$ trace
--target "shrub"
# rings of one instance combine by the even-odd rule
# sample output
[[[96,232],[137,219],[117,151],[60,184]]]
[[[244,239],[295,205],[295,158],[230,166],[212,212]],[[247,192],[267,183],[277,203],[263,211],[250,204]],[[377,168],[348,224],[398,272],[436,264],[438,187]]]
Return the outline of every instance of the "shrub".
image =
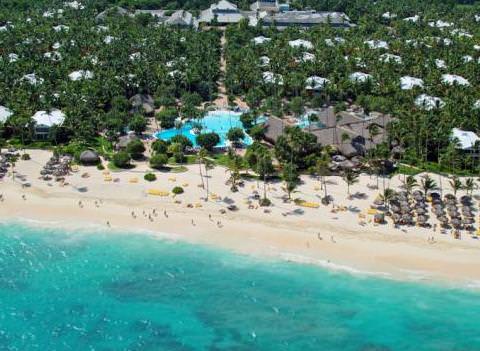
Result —
[[[23,155],[22,153],[21,160],[30,160],[30,155],[28,153],[24,153]]]
[[[198,135],[196,139],[198,145],[199,145],[209,151],[212,151],[215,146],[220,142],[220,138],[218,134],[211,132],[212,133],[207,133]]]
[[[227,136],[228,140],[235,144],[239,143],[245,136],[245,134],[242,128],[237,127],[233,127],[235,128],[232,128],[228,131]]]
[[[182,188],[183,187],[177,186],[173,188],[172,191],[173,194],[178,195],[184,193],[184,189]]]
[[[263,139],[265,132],[265,128],[261,125],[256,125],[252,127],[249,133],[252,138],[256,141],[259,141]]]
[[[97,166],[97,169],[101,171],[105,169],[106,168],[102,165],[104,164],[99,163]]]
[[[139,159],[143,157],[143,152],[145,152],[145,147],[142,141],[137,139],[138,140],[133,140],[127,144],[127,151],[131,156],[131,157],[135,159]]]
[[[131,157],[130,157],[129,153],[128,153],[124,151],[121,151],[113,155],[113,164],[117,167],[122,168],[126,168],[130,166]]]
[[[139,134],[145,131],[145,130],[147,126],[147,121],[144,116],[143,116],[139,114],[135,114],[131,119],[129,123],[129,129],[134,131],[135,133]]]
[[[169,143],[161,139],[156,139],[152,144],[152,149],[155,153],[162,154],[166,153],[167,152]]]
[[[147,181],[152,182],[156,180],[157,179],[155,174],[151,173],[148,173],[144,175],[144,179]]]
[[[152,168],[159,169],[165,166],[168,162],[168,156],[165,154],[156,154],[150,158],[150,165]]]
[[[188,147],[192,147],[193,145],[193,144],[188,138],[183,135],[180,135],[180,134],[171,138],[171,143],[178,143],[182,145],[182,151],[186,151],[184,150]]]
[[[166,108],[158,113],[155,118],[160,122],[160,126],[165,129],[173,128],[175,125],[175,121],[178,116],[178,111],[174,108]]]

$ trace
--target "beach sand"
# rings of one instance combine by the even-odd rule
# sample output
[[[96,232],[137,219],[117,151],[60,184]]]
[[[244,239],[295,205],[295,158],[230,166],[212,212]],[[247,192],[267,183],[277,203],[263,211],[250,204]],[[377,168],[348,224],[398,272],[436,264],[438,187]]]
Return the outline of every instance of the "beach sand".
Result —
[[[245,254],[319,265],[332,269],[364,274],[377,274],[392,278],[437,281],[474,286],[480,282],[480,242],[464,232],[460,241],[447,234],[441,234],[430,229],[414,227],[395,229],[389,218],[388,224],[375,226],[371,222],[361,227],[358,216],[359,212],[365,213],[378,193],[366,186],[376,184],[375,178],[362,175],[359,183],[352,186],[351,193],[366,193],[366,198],[347,199],[345,183],[338,177],[328,177],[328,193],[333,196],[335,205],[347,206],[347,211],[332,213],[332,206],[311,209],[284,202],[281,183],[269,184],[268,196],[274,204],[266,214],[263,208],[249,209],[246,201],[255,189],[262,195],[263,184],[248,180],[238,193],[232,193],[225,184],[228,174],[223,167],[217,167],[209,172],[209,190],[228,201],[203,201],[205,190],[199,187],[201,183],[198,165],[189,166],[188,172],[175,174],[156,171],[157,181],[150,183],[142,178],[149,167],[141,162],[132,170],[111,173],[112,181],[106,182],[103,173],[94,167],[82,167],[66,179],[67,185],[63,186],[54,181],[47,182],[39,178],[39,171],[51,155],[48,151],[29,150],[32,160],[17,162],[15,181],[10,175],[0,182],[0,194],[4,195],[0,207],[0,217],[4,220],[32,220],[51,225],[75,229],[93,226],[115,231],[144,231],[161,237],[213,246]],[[307,201],[321,202],[317,179],[306,176],[294,197],[299,197]],[[185,193],[174,198],[148,195],[148,189],[170,191],[176,185],[184,187]],[[227,202],[233,202],[239,207],[238,211],[221,214],[219,210],[227,208]],[[388,187],[397,188],[401,184],[399,176],[386,180]],[[436,239],[432,245],[427,239],[432,236]],[[137,184],[130,182],[132,178],[138,178]],[[448,182],[445,178],[442,183],[448,187]],[[293,213],[301,208],[303,213]],[[81,177],[88,172],[89,178]],[[21,185],[29,182],[28,188]]]

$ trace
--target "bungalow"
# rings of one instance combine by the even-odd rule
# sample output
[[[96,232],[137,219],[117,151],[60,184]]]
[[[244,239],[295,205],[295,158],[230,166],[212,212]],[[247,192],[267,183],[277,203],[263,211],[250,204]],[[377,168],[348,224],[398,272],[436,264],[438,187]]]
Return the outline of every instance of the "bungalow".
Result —
[[[13,113],[10,109],[6,108],[8,107],[0,106],[0,122],[1,124],[5,123],[10,116],[14,114]]]
[[[456,128],[452,128],[451,140],[456,142],[456,148],[464,152],[474,153],[477,157],[479,153],[479,148],[478,146],[480,142],[480,137],[475,133],[471,131],[467,131]]]
[[[36,139],[40,139],[43,140],[48,138],[50,130],[53,126],[61,126],[65,119],[65,114],[61,111],[57,109],[54,109],[50,111],[37,111],[32,117],[34,124],[34,132]]]

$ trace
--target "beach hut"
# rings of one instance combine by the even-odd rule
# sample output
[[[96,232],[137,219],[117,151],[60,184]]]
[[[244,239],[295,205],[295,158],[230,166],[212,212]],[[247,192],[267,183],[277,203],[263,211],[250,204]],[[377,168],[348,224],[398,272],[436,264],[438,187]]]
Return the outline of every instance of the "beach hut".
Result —
[[[86,150],[81,153],[79,158],[80,162],[84,165],[95,165],[99,163],[100,162],[100,158],[97,152],[96,152],[92,150]]]

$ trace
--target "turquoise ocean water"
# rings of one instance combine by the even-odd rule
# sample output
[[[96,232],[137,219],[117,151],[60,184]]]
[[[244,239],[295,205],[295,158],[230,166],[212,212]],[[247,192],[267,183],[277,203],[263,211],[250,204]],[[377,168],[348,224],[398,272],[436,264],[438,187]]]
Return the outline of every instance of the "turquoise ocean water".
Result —
[[[28,227],[17,224],[0,224],[0,350],[136,350],[208,351],[227,350],[302,350],[382,351],[393,350],[480,350],[480,293],[471,291],[329,272],[315,267],[256,259],[183,243],[164,241],[137,234],[73,233]]]

